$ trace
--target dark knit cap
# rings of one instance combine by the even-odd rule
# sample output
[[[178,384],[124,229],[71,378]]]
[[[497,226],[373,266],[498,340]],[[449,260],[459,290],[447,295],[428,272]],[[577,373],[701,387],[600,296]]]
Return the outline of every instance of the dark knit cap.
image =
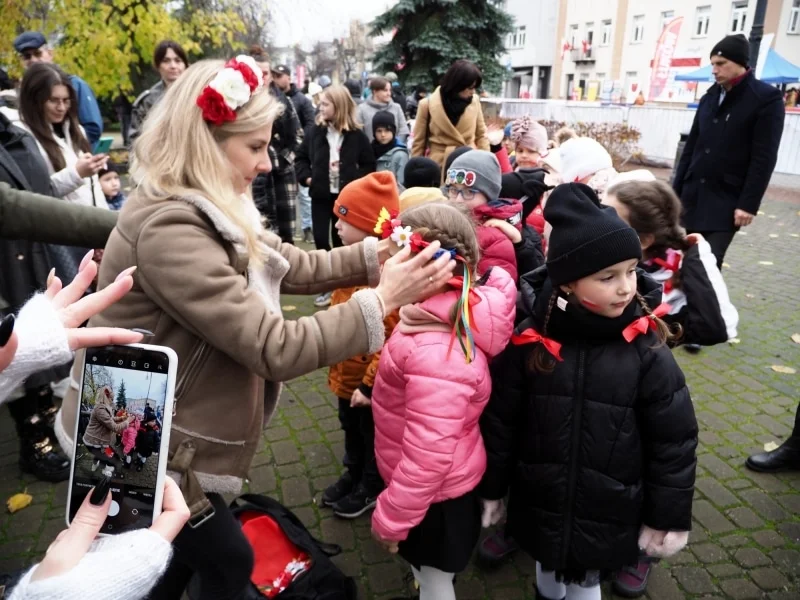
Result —
[[[552,227],[548,245],[547,270],[553,284],[560,285],[574,282],[618,263],[632,259],[642,260],[641,242],[636,232],[619,218],[615,210],[600,203],[594,191],[584,184],[568,183],[556,187],[545,205],[544,218]]]
[[[427,157],[415,157],[408,160],[404,170],[404,187],[408,188],[417,187],[439,187],[441,182],[441,171],[438,163]]]
[[[97,175],[99,180],[105,175],[112,172],[119,174],[118,168],[113,162],[108,161],[105,166],[98,171]]]
[[[362,92],[362,86],[360,81],[352,79],[347,79],[344,84],[352,96],[356,97],[360,97]]]
[[[382,110],[378,110],[375,114],[372,121],[372,125],[373,135],[379,127],[385,128],[391,130],[396,136],[397,130],[397,126],[394,115],[390,112]]]
[[[748,67],[750,56],[750,47],[748,39],[742,34],[729,35],[724,38],[715,45],[711,52],[710,57],[721,56],[744,67]]]

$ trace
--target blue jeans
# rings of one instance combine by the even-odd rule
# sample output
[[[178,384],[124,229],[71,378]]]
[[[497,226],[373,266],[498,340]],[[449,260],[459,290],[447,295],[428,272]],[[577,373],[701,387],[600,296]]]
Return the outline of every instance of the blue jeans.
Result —
[[[298,200],[300,211],[301,228],[304,230],[312,228],[312,223],[311,200],[309,193],[309,188],[304,186],[299,186],[299,193]]]

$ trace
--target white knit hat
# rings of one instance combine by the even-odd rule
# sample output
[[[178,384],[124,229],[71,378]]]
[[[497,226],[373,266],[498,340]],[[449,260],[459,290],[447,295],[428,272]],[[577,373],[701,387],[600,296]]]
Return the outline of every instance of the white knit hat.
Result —
[[[578,181],[605,169],[612,168],[612,159],[603,146],[593,139],[584,137],[580,137],[569,140],[560,146],[561,168],[561,175],[565,183]]]

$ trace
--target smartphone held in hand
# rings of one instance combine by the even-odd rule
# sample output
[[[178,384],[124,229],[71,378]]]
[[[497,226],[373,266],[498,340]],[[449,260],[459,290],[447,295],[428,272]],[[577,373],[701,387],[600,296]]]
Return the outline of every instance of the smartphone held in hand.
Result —
[[[150,527],[161,511],[177,370],[177,354],[169,347],[143,344],[130,344],[86,349],[80,393],[80,411],[74,434],[73,460],[67,508],[67,524],[71,522],[87,494],[104,479],[110,480],[112,503],[100,534],[115,534],[137,529]]]
[[[94,155],[101,154],[107,154],[111,150],[114,139],[111,137],[101,137],[95,144],[92,151]]]

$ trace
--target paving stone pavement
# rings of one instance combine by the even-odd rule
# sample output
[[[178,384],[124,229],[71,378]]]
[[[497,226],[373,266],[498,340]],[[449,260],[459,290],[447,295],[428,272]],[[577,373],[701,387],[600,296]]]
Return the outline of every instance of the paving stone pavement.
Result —
[[[779,443],[790,433],[795,408],[800,400],[800,374],[775,373],[770,366],[788,366],[800,371],[800,346],[790,339],[800,328],[800,192],[771,188],[758,220],[735,238],[723,271],[741,318],[738,344],[724,344],[692,356],[680,349],[675,352],[689,382],[701,430],[693,528],[688,549],[653,570],[648,595],[652,600],[704,599],[800,599],[800,474],[758,475],[743,468],[744,458],[771,442]],[[324,488],[338,477],[344,447],[333,396],[327,388],[326,370],[321,370],[289,382],[252,467],[249,488],[254,492],[272,495],[291,507],[319,538],[340,544],[345,551],[334,562],[358,580],[362,599],[384,600],[405,593],[406,565],[380,550],[370,538],[369,517],[343,522],[315,504]],[[33,505],[14,515],[0,514],[0,568],[4,571],[24,566],[39,558],[63,526],[66,484],[50,485],[20,474],[16,464],[16,439],[8,416],[3,409],[0,418],[0,499],[25,489],[34,496]],[[457,578],[458,600],[513,600],[533,597],[534,562],[521,553],[496,570],[487,573],[473,566]],[[282,301],[287,319],[315,311],[311,298],[287,296]]]

